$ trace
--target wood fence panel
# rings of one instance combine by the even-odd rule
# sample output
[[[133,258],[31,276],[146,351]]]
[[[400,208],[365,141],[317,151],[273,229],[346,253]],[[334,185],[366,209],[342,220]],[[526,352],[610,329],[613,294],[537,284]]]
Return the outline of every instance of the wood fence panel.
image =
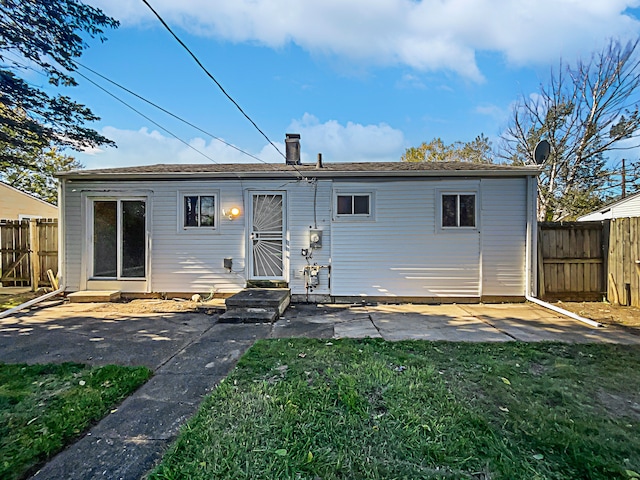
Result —
[[[39,239],[38,244],[39,246],[38,255],[40,263],[39,276],[39,281],[40,285],[46,285],[51,286],[47,274],[47,270],[51,269],[56,275],[58,268],[58,224],[57,219],[38,219],[36,222]]]
[[[50,286],[50,282],[46,272],[50,269],[57,274],[58,252],[58,228],[57,219],[39,219],[37,220],[0,220],[0,280],[3,286]],[[34,273],[38,274],[38,278],[32,278]],[[36,249],[32,248],[32,242]]]
[[[539,241],[543,245],[539,249],[542,258],[537,259],[541,264],[539,279],[539,290],[544,298],[551,299],[574,300],[601,300],[605,293],[605,267],[603,245],[603,222],[545,222],[539,224]]]
[[[620,218],[611,220],[610,233],[610,239],[608,253],[608,263],[610,275],[608,277],[608,297],[611,302],[625,305],[640,306],[640,257],[640,218]]]
[[[19,221],[15,220],[0,220],[0,248],[1,256],[0,269],[2,286],[29,286],[30,280],[29,247],[28,241],[29,237],[29,220]]]

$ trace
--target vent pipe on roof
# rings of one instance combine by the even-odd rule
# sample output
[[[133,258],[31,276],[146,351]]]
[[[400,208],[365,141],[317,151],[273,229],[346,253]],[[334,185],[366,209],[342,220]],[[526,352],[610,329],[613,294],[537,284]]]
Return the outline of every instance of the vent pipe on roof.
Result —
[[[286,165],[301,165],[300,156],[300,134],[291,134],[287,133],[285,137],[286,155]]]
[[[322,153],[318,153],[317,158],[316,169],[321,169],[323,168]]]

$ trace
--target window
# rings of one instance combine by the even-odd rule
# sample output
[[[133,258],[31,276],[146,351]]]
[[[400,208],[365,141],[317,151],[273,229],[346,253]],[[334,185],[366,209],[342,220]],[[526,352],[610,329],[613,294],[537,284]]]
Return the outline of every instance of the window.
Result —
[[[93,204],[93,278],[145,278],[146,250],[146,231],[145,200],[95,200]]]
[[[371,207],[370,203],[371,196],[368,194],[361,194],[345,195],[339,194],[337,197],[337,208],[336,210],[338,215],[354,215],[369,216],[371,212]]]
[[[187,228],[194,227],[203,227],[216,228],[216,195],[183,195],[183,227]]]
[[[442,194],[442,228],[455,227],[459,227],[476,228],[476,194],[448,194]]]

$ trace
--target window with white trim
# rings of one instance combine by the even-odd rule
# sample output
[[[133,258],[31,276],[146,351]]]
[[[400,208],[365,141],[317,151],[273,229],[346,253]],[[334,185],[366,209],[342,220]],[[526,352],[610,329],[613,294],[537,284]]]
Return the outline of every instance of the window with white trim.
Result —
[[[186,229],[202,227],[213,228],[217,228],[217,194],[211,194],[201,195],[197,194],[184,194],[182,197],[182,226]]]
[[[441,193],[441,228],[476,228],[476,193]]]
[[[336,198],[336,211],[338,216],[365,216],[367,217],[371,215],[371,194],[358,194],[338,194]]]

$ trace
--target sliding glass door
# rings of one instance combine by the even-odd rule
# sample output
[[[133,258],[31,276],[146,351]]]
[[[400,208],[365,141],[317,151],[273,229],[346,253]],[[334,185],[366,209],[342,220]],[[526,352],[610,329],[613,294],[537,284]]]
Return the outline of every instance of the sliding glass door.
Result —
[[[141,199],[101,199],[93,201],[93,237],[92,268],[91,277],[95,279],[144,279],[146,275],[146,201]]]

